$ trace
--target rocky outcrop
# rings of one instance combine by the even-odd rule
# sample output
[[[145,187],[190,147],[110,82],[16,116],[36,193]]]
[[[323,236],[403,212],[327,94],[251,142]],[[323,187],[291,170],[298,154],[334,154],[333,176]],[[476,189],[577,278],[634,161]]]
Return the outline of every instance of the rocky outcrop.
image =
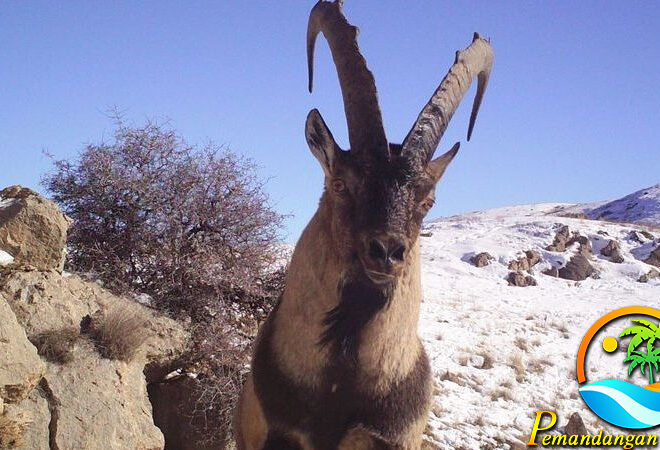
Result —
[[[508,276],[507,275],[507,280],[510,286],[526,287],[529,286],[536,286],[537,284],[536,280],[532,276],[523,274],[522,272],[510,272]]]
[[[65,252],[66,234],[70,221],[58,208],[54,203],[40,196],[32,190],[18,186],[13,186],[0,191],[0,250],[12,256],[14,265],[25,266],[44,271],[53,269],[61,271],[63,267]]]
[[[554,277],[559,277],[559,271],[557,267],[551,267],[541,272],[545,275],[551,276]]]
[[[63,276],[55,272],[14,271],[5,274],[0,283],[0,294],[4,295],[18,320],[23,335],[33,336],[64,328],[79,328],[84,318],[119,309],[144,316],[145,341],[136,357],[128,363],[101,357],[93,343],[81,336],[72,351],[70,363],[62,364],[51,362],[42,363],[36,355],[36,349],[25,339],[30,347],[24,354],[36,358],[41,371],[32,376],[23,378],[31,381],[22,383],[33,387],[41,380],[41,391],[49,407],[50,415],[50,440],[60,448],[94,448],[123,449],[128,448],[159,449],[164,447],[163,435],[154,424],[144,376],[144,368],[149,362],[172,360],[183,351],[187,343],[187,333],[174,321],[157,315],[132,300],[116,296],[98,285],[74,275]],[[0,373],[4,365],[0,360]],[[0,314],[0,320],[4,320],[4,314]]]
[[[564,225],[559,228],[554,238],[553,243],[546,247],[546,250],[551,251],[558,252],[562,252],[566,250],[567,244],[570,238],[570,231],[568,226]]]
[[[576,281],[581,281],[593,275],[595,271],[589,260],[583,252],[578,252],[573,256],[565,266],[558,269],[558,276],[564,279]]]
[[[508,268],[513,271],[530,271],[532,267],[539,263],[541,260],[541,255],[539,252],[532,250],[527,250],[524,255],[517,259],[510,262]]]
[[[623,263],[624,259],[621,253],[620,245],[617,241],[610,239],[605,247],[600,250],[601,255],[608,257],[611,262],[616,263]]]
[[[652,250],[648,258],[643,261],[647,264],[649,264],[658,267],[660,267],[660,245],[659,245],[653,250]]]
[[[654,240],[654,236],[649,232],[645,230],[632,230],[627,234],[627,239],[637,243],[643,244],[649,241]]]
[[[45,365],[41,360],[35,348],[28,339],[24,329],[20,325],[6,300],[0,294],[0,398],[7,403],[17,403],[26,398],[37,385],[45,372]]]
[[[481,252],[471,257],[471,260],[470,258],[471,263],[477,267],[483,267],[488,265],[494,258],[493,256],[486,252]]]
[[[645,274],[640,276],[638,280],[640,282],[645,283],[653,279],[657,279],[660,278],[660,273],[659,271],[655,269],[651,269],[648,273]]]
[[[165,444],[163,434],[154,424],[145,375],[145,367],[150,364],[163,364],[178,357],[188,346],[188,334],[179,323],[162,316],[130,299],[114,295],[96,283],[74,275],[60,273],[62,261],[67,220],[53,204],[22,188],[10,188],[1,192],[3,199],[0,208],[0,247],[15,256],[16,263],[0,268],[0,419],[12,425],[14,436],[0,435],[0,442],[9,442],[30,449],[163,449]],[[93,317],[102,317],[110,311],[121,311],[128,316],[141,316],[141,336],[135,356],[126,362],[103,357],[91,335],[79,333],[82,326]],[[64,335],[74,343],[67,350],[67,358],[45,358],[42,345],[49,334],[57,338]]]
[[[557,231],[552,244],[546,247],[546,250],[556,252],[563,252],[577,242],[580,247],[580,252],[586,253],[587,252],[592,252],[592,247],[589,239],[585,236],[583,236],[576,232],[571,233],[569,228],[567,225],[563,225]]]

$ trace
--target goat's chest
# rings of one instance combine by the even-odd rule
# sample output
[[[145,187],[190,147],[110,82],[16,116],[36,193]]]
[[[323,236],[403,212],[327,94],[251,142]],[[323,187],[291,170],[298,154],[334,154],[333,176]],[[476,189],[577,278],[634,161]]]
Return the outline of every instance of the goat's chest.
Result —
[[[431,390],[429,362],[423,350],[414,367],[406,377],[381,395],[368,392],[360,378],[360,371],[353,363],[339,359],[328,366],[324,372],[323,381],[316,390],[294,382],[281,371],[277,364],[268,339],[263,339],[258,346],[253,363],[253,371],[256,391],[270,427],[283,431],[295,431],[306,434],[316,449],[335,449],[350,428],[361,426],[393,441],[413,423],[426,413]]]

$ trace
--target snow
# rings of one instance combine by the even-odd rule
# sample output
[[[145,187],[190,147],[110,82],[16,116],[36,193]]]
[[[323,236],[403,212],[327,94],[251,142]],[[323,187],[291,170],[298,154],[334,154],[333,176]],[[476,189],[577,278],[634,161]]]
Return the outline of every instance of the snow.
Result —
[[[3,266],[8,265],[14,262],[14,259],[12,255],[0,249],[0,266]]]
[[[589,218],[619,222],[623,222],[643,224],[653,226],[660,226],[660,184],[643,189],[613,201],[587,204],[573,205],[565,209],[565,213],[585,213]]]
[[[5,199],[2,197],[0,197],[0,209],[2,209],[10,206],[17,200],[12,198]]]
[[[433,367],[435,394],[429,429],[430,441],[441,448],[512,448],[525,442],[531,429],[535,410],[553,410],[559,414],[558,424],[564,426],[572,412],[578,411],[590,430],[613,430],[590,411],[580,398],[575,373],[575,360],[579,343],[589,327],[605,313],[624,306],[637,305],[657,306],[660,299],[660,281],[637,282],[638,277],[653,268],[638,259],[660,243],[660,233],[654,232],[656,240],[641,243],[630,238],[630,232],[639,228],[635,225],[553,216],[558,211],[563,211],[567,205],[555,203],[509,207],[451,217],[428,223],[423,231],[432,233],[432,237],[421,237],[423,297],[420,332]],[[546,276],[540,272],[551,265],[560,266],[570,258],[572,251],[557,253],[544,250],[552,241],[558,228],[564,224],[588,237],[594,249],[593,265],[599,271],[599,278],[575,282]],[[625,376],[621,353],[615,363],[600,347],[600,343],[614,324],[599,332],[589,350],[588,379],[616,378]],[[539,285],[532,287],[510,287],[505,280],[508,262],[530,249],[540,251],[544,260],[531,271]],[[624,262],[616,265],[598,253],[610,238],[619,241]],[[496,259],[489,265],[479,269],[468,262],[471,255],[488,251]]]

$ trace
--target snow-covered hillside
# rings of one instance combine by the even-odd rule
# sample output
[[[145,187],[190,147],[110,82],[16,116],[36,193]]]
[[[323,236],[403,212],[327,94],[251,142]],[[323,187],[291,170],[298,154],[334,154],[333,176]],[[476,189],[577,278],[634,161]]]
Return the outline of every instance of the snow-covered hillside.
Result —
[[[660,184],[648,188],[640,190],[619,199],[607,202],[601,202],[586,204],[572,205],[563,209],[567,213],[584,213],[588,218],[618,222],[645,224],[660,227]]]
[[[577,348],[587,329],[600,317],[611,310],[630,305],[660,306],[660,279],[638,282],[638,278],[654,267],[641,261],[660,243],[660,232],[633,225],[555,216],[553,212],[565,209],[567,204],[543,204],[504,208],[450,217],[427,224],[421,238],[424,294],[420,331],[433,366],[435,381],[435,403],[428,432],[431,441],[439,448],[522,448],[531,430],[535,409],[552,410],[559,414],[559,424],[564,425],[572,412],[578,411],[590,430],[608,429],[584,404],[578,393],[575,372]],[[546,251],[561,225],[588,238],[594,251],[590,261],[596,270],[596,276],[577,282],[541,274],[551,266],[560,267],[578,251],[577,242],[564,252]],[[538,250],[543,260],[530,270],[538,285],[526,287],[509,286],[506,280],[509,262],[521,256],[525,250]],[[589,375],[598,378],[622,376],[621,358],[613,365],[599,346],[604,336],[598,334],[599,344],[590,346]],[[615,264],[599,252],[611,238],[619,243],[624,262]],[[473,254],[486,251],[495,258],[489,265],[479,268],[469,262]]]

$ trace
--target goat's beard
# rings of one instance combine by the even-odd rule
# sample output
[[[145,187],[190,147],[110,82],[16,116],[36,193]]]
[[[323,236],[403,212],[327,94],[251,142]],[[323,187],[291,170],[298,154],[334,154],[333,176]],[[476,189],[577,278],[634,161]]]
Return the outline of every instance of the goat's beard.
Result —
[[[394,283],[375,283],[367,275],[362,265],[358,263],[346,271],[338,284],[339,303],[336,307],[327,312],[323,322],[325,329],[320,341],[320,345],[330,345],[337,356],[344,358],[355,358],[361,331],[378,312],[389,307],[392,298]]]

